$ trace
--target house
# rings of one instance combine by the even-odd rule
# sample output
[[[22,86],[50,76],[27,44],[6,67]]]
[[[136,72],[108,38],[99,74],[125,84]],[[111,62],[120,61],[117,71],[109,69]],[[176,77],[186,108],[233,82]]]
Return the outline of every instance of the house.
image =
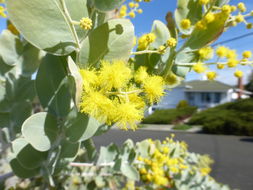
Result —
[[[154,105],[149,109],[148,114],[152,113],[156,109],[166,109],[175,108],[181,100],[186,100],[190,105],[198,107],[200,109],[204,109],[216,106],[227,102],[231,102],[237,99],[240,91],[241,98],[248,98],[250,93],[250,92],[242,90],[219,81],[197,80],[193,80],[188,82],[183,82],[178,86],[170,90],[166,90],[166,94],[161,100],[158,104]]]

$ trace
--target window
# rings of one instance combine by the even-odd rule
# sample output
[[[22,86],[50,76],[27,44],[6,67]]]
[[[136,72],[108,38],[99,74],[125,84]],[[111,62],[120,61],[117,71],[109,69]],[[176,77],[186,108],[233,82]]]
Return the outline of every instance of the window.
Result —
[[[209,93],[201,93],[201,99],[202,103],[210,103],[211,101],[211,94]]]
[[[221,99],[221,93],[214,93],[214,103],[220,103]]]

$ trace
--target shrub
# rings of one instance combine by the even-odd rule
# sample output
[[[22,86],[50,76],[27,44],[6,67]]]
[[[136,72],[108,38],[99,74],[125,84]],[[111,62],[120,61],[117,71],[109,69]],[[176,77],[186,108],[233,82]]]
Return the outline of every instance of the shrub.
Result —
[[[248,135],[253,136],[253,99],[248,99],[246,100],[240,100],[236,102],[223,104],[223,105],[203,111],[194,115],[189,122],[189,124],[199,125],[203,125],[204,132],[218,134],[244,135]]]
[[[180,102],[179,100],[179,104],[178,102],[177,108],[182,108],[190,106],[189,105],[187,101],[185,100],[181,100]]]
[[[178,123],[184,119],[190,116],[196,112],[197,108],[192,106],[190,106],[186,107],[177,109],[171,109],[157,110],[151,115],[145,118],[142,123],[149,124],[167,124]]]

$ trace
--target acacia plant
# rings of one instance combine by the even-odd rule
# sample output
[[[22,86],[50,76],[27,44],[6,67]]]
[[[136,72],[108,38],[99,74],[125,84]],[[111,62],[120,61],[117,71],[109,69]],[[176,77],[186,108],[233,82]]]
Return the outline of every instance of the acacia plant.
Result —
[[[209,157],[188,152],[186,143],[174,141],[173,136],[161,142],[149,139],[135,144],[129,140],[120,148],[113,144],[102,148],[97,152],[91,137],[106,133],[113,125],[123,129],[137,129],[137,124],[143,119],[145,110],[163,96],[165,88],[172,88],[181,82],[190,70],[199,73],[205,73],[210,80],[216,79],[217,73],[210,69],[213,64],[220,69],[252,64],[250,51],[245,51],[240,59],[234,50],[221,46],[215,50],[210,46],[223,32],[241,22],[245,23],[249,30],[253,24],[246,22],[245,17],[252,16],[252,12],[248,13],[244,4],[240,3],[236,6],[229,5],[228,0],[179,0],[174,16],[169,12],[166,17],[167,23],[155,20],[150,32],[137,38],[134,32],[134,27],[130,19],[143,12],[140,6],[142,0],[135,0],[126,5],[123,0],[5,0],[0,7],[0,16],[8,18],[6,30],[2,31],[0,39],[0,119],[1,161],[3,165],[0,172],[5,174],[11,167],[12,172],[2,176],[0,182],[3,188],[22,189],[216,189],[228,189],[228,187],[218,183],[209,175],[211,161]],[[242,77],[242,71],[236,69],[235,76]],[[19,178],[13,183],[13,174]],[[182,46],[178,45],[178,40],[182,40]],[[213,62],[214,50],[217,58]],[[143,4],[151,1],[144,0]]]

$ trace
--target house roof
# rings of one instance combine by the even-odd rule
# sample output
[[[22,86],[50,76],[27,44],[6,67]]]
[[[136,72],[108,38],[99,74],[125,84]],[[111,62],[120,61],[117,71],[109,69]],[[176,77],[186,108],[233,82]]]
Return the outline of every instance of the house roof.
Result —
[[[179,86],[181,87],[185,87],[187,92],[223,92],[228,91],[228,90],[233,88],[233,87],[227,84],[225,84],[219,81],[200,80],[191,80],[193,81],[184,82]]]

